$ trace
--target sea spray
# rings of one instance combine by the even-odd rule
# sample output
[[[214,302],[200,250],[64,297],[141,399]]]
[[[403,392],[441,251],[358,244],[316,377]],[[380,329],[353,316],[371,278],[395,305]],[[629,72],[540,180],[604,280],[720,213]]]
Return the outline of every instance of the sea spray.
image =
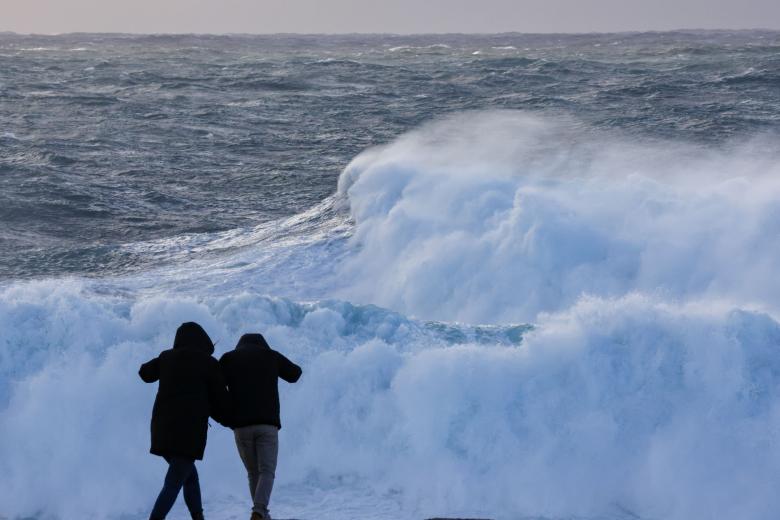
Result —
[[[773,140],[761,137],[715,150],[674,142],[638,142],[593,129],[573,119],[544,117],[513,111],[459,114],[420,128],[385,146],[369,150],[352,161],[340,178],[339,192],[348,198],[355,225],[352,256],[339,271],[348,288],[340,293],[344,298],[370,301],[425,318],[485,322],[534,321],[539,312],[565,310],[584,294],[615,298],[636,291],[659,294],[674,299],[724,298],[736,303],[763,305],[777,311],[780,304],[780,279],[773,274],[780,249],[780,177],[780,151]]]

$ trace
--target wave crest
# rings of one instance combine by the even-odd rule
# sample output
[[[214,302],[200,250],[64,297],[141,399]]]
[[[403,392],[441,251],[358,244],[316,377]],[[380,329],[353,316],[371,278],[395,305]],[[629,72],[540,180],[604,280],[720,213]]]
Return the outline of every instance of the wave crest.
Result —
[[[510,111],[459,115],[430,125],[356,158],[342,174],[338,190],[348,196],[356,227],[353,240],[356,252],[340,273],[353,286],[342,295],[428,318],[485,322],[534,321],[540,312],[564,310],[585,294],[612,298],[635,292],[660,293],[674,299],[726,298],[740,305],[763,305],[776,310],[780,301],[780,279],[773,275],[775,259],[780,257],[780,242],[768,238],[780,233],[780,173],[777,146],[761,140],[731,146],[719,152],[676,143],[633,143],[596,131],[576,121],[549,119]]]

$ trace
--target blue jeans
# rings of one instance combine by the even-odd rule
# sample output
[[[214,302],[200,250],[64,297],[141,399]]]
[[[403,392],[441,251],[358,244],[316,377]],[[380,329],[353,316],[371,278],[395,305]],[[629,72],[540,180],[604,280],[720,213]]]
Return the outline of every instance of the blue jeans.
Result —
[[[163,487],[155,503],[150,516],[150,520],[163,520],[172,507],[182,487],[186,506],[193,518],[202,513],[202,506],[198,475],[193,459],[174,456],[164,458],[170,464],[165,478]]]

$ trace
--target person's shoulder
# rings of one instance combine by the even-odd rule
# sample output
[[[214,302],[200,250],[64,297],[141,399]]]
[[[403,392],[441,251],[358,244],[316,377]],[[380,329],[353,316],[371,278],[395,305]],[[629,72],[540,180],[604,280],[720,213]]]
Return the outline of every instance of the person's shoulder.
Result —
[[[280,352],[275,350],[271,350],[271,355],[272,353],[273,357],[277,364],[281,364],[285,365],[291,362],[285,355]]]
[[[164,350],[160,353],[158,357],[161,359],[168,357],[169,357],[175,353],[174,349],[170,348],[165,350]]]
[[[193,350],[187,354],[189,357],[189,362],[194,364],[210,372],[216,370],[220,370],[219,362],[209,353],[201,351]]]
[[[228,362],[233,358],[235,354],[235,350],[231,350],[222,354],[219,359],[219,363],[223,363]]]

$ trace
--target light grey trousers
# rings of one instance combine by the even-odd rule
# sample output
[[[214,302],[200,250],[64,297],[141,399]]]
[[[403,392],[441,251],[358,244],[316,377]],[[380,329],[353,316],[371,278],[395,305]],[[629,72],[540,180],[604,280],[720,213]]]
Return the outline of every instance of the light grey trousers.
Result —
[[[233,429],[238,451],[248,474],[250,492],[253,502],[253,511],[261,515],[265,518],[270,518],[268,506],[274,482],[278,453],[278,427],[271,425],[252,425]]]

